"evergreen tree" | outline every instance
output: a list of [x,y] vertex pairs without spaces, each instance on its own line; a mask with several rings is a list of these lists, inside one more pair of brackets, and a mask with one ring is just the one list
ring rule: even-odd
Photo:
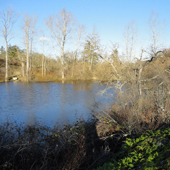
[[98,61],[98,50],[100,42],[99,36],[94,32],[92,34],[87,36],[86,41],[84,47],[84,49],[82,53],[83,53],[83,58],[84,62],[88,62],[89,64],[89,69],[92,70],[95,64],[96,65]]

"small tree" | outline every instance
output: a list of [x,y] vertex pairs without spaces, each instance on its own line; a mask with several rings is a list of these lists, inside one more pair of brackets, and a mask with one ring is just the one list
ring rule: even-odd
[[15,45],[11,46],[9,45],[8,49],[8,53],[9,57],[17,59],[15,58],[18,58],[18,51],[20,50],[18,46]]

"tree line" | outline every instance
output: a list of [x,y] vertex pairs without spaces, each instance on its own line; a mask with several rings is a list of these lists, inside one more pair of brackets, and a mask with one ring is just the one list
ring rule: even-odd
[[[125,46],[125,51],[121,55],[119,52],[119,47],[118,43],[112,43],[110,48],[101,45],[100,37],[95,30],[84,38],[85,33],[85,29],[84,25],[78,25],[75,18],[71,12],[67,12],[65,8],[60,12],[55,15],[48,17],[44,22],[51,35],[51,39],[54,43],[51,48],[56,54],[56,59],[45,56],[45,52],[44,50],[46,45],[45,36],[41,40],[42,52],[38,53],[33,50],[34,39],[37,34],[36,28],[36,24],[38,20],[38,17],[34,16],[25,15],[23,21],[23,25],[22,29],[24,34],[25,49],[21,49],[16,45],[11,46],[10,42],[13,26],[16,22],[19,16],[20,15],[9,6],[7,10],[1,11],[1,16],[0,16],[2,35],[5,41],[5,44],[1,45],[0,53],[0,58],[5,60],[5,81],[9,81],[9,60],[13,58],[17,59],[20,64],[22,75],[25,81],[31,81],[31,75],[35,72],[41,72],[41,78],[45,77],[49,74],[53,74],[54,78],[67,79],[89,79],[94,79],[102,76],[104,80],[123,80],[128,77],[126,70],[134,70],[138,72],[140,78],[144,66],[140,64],[144,59],[144,55],[148,57],[148,60],[164,55],[165,49],[160,49],[159,41],[162,30],[162,25],[158,24],[158,15],[152,14],[149,27],[150,29],[151,41],[152,43],[148,49],[141,49],[141,56],[135,56],[134,54],[136,41],[136,28],[134,22],[130,22],[127,26],[124,34]],[[69,41],[74,37],[74,50],[67,50],[66,46],[69,45]]]

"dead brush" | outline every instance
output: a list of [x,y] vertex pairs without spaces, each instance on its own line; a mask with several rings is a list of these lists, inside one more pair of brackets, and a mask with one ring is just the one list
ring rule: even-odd
[[137,94],[134,97],[134,92],[129,91],[124,95],[119,95],[117,101],[112,107],[109,112],[111,117],[122,127],[130,134],[132,133],[136,134],[140,134],[146,131],[147,130],[154,130],[156,129],[163,124],[168,124],[170,116],[169,117],[170,103],[169,95],[163,91],[162,90],[161,96],[158,90],[160,89],[154,89],[146,92],[141,96]]
[[78,169],[82,162],[85,158],[86,154],[85,135],[84,122],[80,122],[72,126],[66,124],[65,129],[60,130],[58,129],[50,129],[46,127],[27,126],[25,127],[11,126],[13,125],[7,123],[0,127],[1,131],[0,138],[0,157],[2,158],[0,161],[0,169],[23,169],[27,170],[34,169],[40,169],[44,170],[51,169],[63,169],[65,170]]

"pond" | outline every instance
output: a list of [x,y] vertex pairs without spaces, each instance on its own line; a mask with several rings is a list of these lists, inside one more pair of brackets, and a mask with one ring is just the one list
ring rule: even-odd
[[95,103],[99,102],[100,106],[105,104],[108,108],[110,103],[114,102],[114,96],[109,98],[108,99],[107,94],[99,95],[99,92],[104,89],[105,89],[106,85],[98,83],[85,82],[83,83],[54,83],[50,82],[46,83],[34,83],[12,82],[7,83],[0,83],[0,123],[6,122],[13,123],[21,124],[22,123],[32,125],[36,124],[45,125],[51,127],[57,124],[73,123],[75,121],[80,118],[87,120],[91,117],[92,109]]

